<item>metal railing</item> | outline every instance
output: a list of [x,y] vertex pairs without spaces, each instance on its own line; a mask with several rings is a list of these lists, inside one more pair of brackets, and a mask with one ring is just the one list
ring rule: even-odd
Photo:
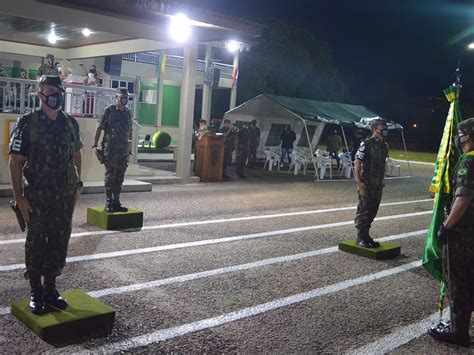
[[[132,61],[134,62],[147,64],[158,65],[160,61],[160,55],[156,53],[148,52],[139,53],[125,54],[122,55],[122,60]],[[167,55],[166,64],[167,67],[182,69],[183,67],[183,57],[179,56],[171,55]],[[221,76],[232,77],[233,73],[233,65],[226,64],[214,62],[214,67],[220,69],[221,73]],[[196,70],[201,72],[205,72],[206,65],[204,60],[197,60]]]
[[[65,83],[64,85],[66,90],[63,110],[67,113],[75,117],[80,117],[97,118],[101,116],[109,105],[115,102],[115,97],[116,89],[110,88],[85,86]],[[22,114],[30,112],[33,109],[39,107],[39,100],[36,94],[38,82],[34,80],[30,80],[0,77],[0,113],[15,113]],[[141,127],[136,121],[138,112],[138,98],[134,95],[130,95],[130,100],[128,106],[133,112],[133,125],[132,144],[134,155],[132,159],[135,165],[137,162],[137,152],[139,131]]]
[[[116,89],[110,88],[89,86],[64,83],[65,91],[63,110],[70,115],[80,117],[93,117],[97,118],[101,116],[107,107],[115,102],[115,97]],[[30,80],[2,77],[0,80],[0,112],[22,114],[30,111],[35,108],[39,107],[39,100],[36,95],[38,82],[34,80]],[[135,95],[131,94],[128,106],[134,113],[134,117],[137,118],[138,108],[138,103]]]

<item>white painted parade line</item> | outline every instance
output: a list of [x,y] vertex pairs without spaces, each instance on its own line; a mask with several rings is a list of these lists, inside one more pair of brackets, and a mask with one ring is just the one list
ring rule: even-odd
[[[141,230],[150,230],[165,229],[200,225],[219,224],[224,223],[244,221],[264,219],[278,218],[314,214],[318,214],[350,210],[354,210],[358,206],[347,206],[345,207],[332,208],[315,210],[291,212],[285,213],[250,216],[221,219],[211,220],[195,221],[148,226],[144,226]],[[71,238],[116,234],[131,232],[136,232],[136,230],[126,231],[96,231],[72,233]],[[433,199],[419,199],[421,200],[400,201],[398,202],[384,203],[380,205],[381,207],[394,206],[413,204],[428,202],[433,202]],[[19,238],[21,239],[0,240],[0,245],[22,243],[26,242],[24,238]]]
[[299,303],[344,290],[408,271],[422,266],[422,260],[413,262],[379,272],[357,278],[344,281],[327,286],[275,300],[218,316],[178,326],[160,330],[102,346],[91,350],[93,352],[111,352],[126,351],[131,349],[156,343],[199,331],[212,328],[265,313],[271,311],[284,308]]
[[[99,260],[118,257],[156,252],[174,250],[192,247],[197,247],[207,245],[226,243],[244,240],[262,238],[310,231],[351,225],[355,222],[351,219],[350,221],[338,222],[333,223],[294,228],[249,234],[231,237],[220,238],[164,245],[160,246],[144,248],[124,250],[120,251],[99,253],[79,256],[69,257],[66,259],[67,263],[95,260]],[[406,218],[415,217],[425,215],[432,214],[432,210],[405,214],[378,217],[373,221],[382,221]],[[0,266],[0,272],[17,270],[26,268],[23,262],[22,263],[14,264]]]
[[[435,312],[430,316],[418,322],[402,328],[390,334],[364,346],[348,352],[348,354],[353,355],[378,354],[386,354],[403,345],[427,333],[428,328],[435,325],[439,322],[439,312]],[[444,315],[450,312],[443,311]]]
[[[338,252],[338,247],[330,247],[312,251],[290,255],[265,259],[259,261],[210,270],[206,271],[162,279],[141,283],[118,287],[99,290],[88,292],[91,297],[102,297],[110,295],[142,290],[178,283],[197,280],[220,275],[242,271],[287,262],[300,260],[311,257]],[[394,240],[398,240],[416,236],[425,235],[428,229],[398,234],[376,239],[377,241],[382,242]],[[0,308],[0,315],[8,314],[11,311],[9,307]]]

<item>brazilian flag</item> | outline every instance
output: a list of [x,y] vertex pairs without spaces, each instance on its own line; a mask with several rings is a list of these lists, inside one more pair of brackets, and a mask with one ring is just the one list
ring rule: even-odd
[[428,190],[435,195],[434,200],[433,214],[425,241],[423,253],[423,266],[433,277],[441,282],[441,291],[440,312],[443,307],[444,287],[442,275],[442,246],[439,245],[437,238],[438,231],[445,219],[445,214],[444,209],[451,202],[453,194],[453,187],[450,180],[455,165],[460,155],[460,153],[454,144],[454,140],[457,135],[457,125],[461,120],[461,116],[459,104],[459,88],[452,86],[444,90],[445,95],[450,104],[449,112],[446,121],[442,138],[440,145],[434,170],[434,175]]

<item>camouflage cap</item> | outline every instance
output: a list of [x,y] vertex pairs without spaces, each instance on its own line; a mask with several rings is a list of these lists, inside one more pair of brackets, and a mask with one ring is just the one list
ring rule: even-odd
[[370,124],[371,129],[373,129],[380,125],[383,125],[387,126],[387,124],[386,120],[380,118],[376,118],[371,121]]
[[65,91],[61,80],[59,76],[56,76],[42,75],[39,81],[39,85],[47,85],[55,87],[59,89],[63,92]]
[[128,90],[125,88],[117,88],[116,93],[118,95],[120,94],[128,96],[129,94]]
[[458,124],[458,128],[459,132],[463,134],[474,135],[474,117],[463,121]]

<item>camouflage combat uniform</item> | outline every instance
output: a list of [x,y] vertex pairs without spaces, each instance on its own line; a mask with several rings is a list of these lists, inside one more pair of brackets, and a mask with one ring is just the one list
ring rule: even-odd
[[[224,139],[224,149],[223,170],[223,176],[226,176],[226,171],[227,167],[231,164],[232,160],[232,155],[235,147],[235,138],[236,136],[235,131],[232,127],[231,129],[230,127],[231,131]],[[221,133],[223,133],[227,132],[227,128],[222,128]]]
[[102,141],[102,147],[104,159],[105,171],[105,189],[108,200],[114,198],[118,200],[122,189],[122,185],[124,180],[125,172],[128,166],[128,159],[130,151],[129,137],[132,127],[132,117],[131,110],[126,107],[122,112],[117,105],[113,104],[107,108],[98,123],[98,127],[104,131],[104,137]]
[[9,154],[17,154],[29,157],[23,169],[23,175],[26,181],[24,191],[24,195],[32,207],[25,246],[26,278],[34,275],[59,276],[65,265],[68,245],[71,233],[72,221],[78,177],[77,171],[74,165],[74,154],[81,149],[83,144],[80,137],[79,126],[75,119],[61,111],[56,120],[51,120],[41,110],[29,113],[19,118],[10,139]]
[[361,235],[368,235],[371,224],[377,214],[381,200],[384,184],[383,182],[385,174],[385,161],[388,155],[388,144],[374,137],[370,137],[361,143],[355,158],[361,160],[362,166],[361,179],[366,185],[366,190],[363,196],[359,191],[359,201],[355,221],[356,227]]
[[244,176],[244,170],[246,161],[248,156],[249,144],[249,130],[245,127],[243,127],[238,130],[237,135],[237,145],[236,149],[237,153],[237,174],[240,178]]
[[58,70],[54,65],[50,65],[47,63],[43,63],[39,68],[37,72],[37,76],[47,75],[58,76],[59,74]]
[[251,125],[248,130],[249,134],[249,145],[248,162],[248,166],[252,168],[255,164],[256,160],[256,152],[259,145],[260,137],[260,130],[258,127],[254,126]]
[[[474,310],[474,150],[460,157],[454,171],[453,186],[455,186],[455,199],[460,196],[473,197],[469,206],[463,216],[454,229],[454,235],[448,238],[448,246],[443,249],[443,278],[449,289],[448,294],[451,313],[455,315],[456,325],[461,333],[467,333],[468,331],[471,314]],[[451,318],[453,322],[453,315]]]

